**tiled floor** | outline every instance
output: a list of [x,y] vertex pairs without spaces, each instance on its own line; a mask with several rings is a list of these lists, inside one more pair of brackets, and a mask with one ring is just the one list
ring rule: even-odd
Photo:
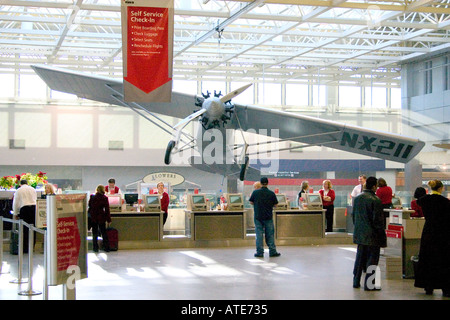
[[[193,300],[227,299],[234,300],[261,300],[334,299],[354,300],[375,299],[418,299],[422,300],[443,299],[441,290],[436,290],[433,296],[426,296],[423,290],[414,287],[412,279],[382,280],[382,290],[377,292],[367,292],[362,289],[352,289],[352,272],[355,255],[355,245],[312,245],[307,246],[278,246],[282,256],[270,259],[267,252],[265,258],[253,258],[254,247],[227,248],[130,250],[106,253],[89,253],[88,278],[77,282],[76,295],[77,300],[139,299],[172,300],[186,299]],[[28,284],[11,284],[10,280],[17,278],[17,257],[5,252],[3,270],[11,272],[0,275],[0,300],[43,299],[43,295],[31,296],[20,296],[17,292],[28,288]],[[43,281],[42,254],[36,254],[34,259],[35,269],[32,289],[42,291]],[[49,288],[49,300],[62,299],[62,286]],[[23,275],[27,278],[27,267],[25,262]]]

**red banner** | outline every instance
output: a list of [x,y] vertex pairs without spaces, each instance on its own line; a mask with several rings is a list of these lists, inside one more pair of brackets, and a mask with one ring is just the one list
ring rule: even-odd
[[81,242],[76,217],[66,217],[62,218],[58,218],[57,221],[57,271],[65,271],[69,266],[74,265],[78,265],[78,261],[80,249]]
[[135,0],[133,5],[126,4],[122,11],[123,45],[124,43],[124,95],[125,101],[136,102],[170,102],[172,82],[173,18],[173,4],[171,7],[171,2],[158,1],[162,6],[150,6],[138,5],[143,2],[136,1]]

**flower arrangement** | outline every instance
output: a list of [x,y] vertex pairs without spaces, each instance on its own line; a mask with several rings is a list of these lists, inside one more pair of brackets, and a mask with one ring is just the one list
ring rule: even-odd
[[5,176],[1,178],[0,179],[0,188],[6,189],[10,189],[14,188],[17,189],[20,185],[20,181],[23,180],[27,180],[29,185],[35,188],[40,184],[44,185],[48,183],[47,179],[48,179],[45,172],[40,171],[36,174],[27,173],[23,173],[19,175],[18,174],[14,176]]

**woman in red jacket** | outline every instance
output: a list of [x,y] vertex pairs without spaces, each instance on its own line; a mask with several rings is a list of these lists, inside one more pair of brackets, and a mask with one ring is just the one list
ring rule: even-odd
[[333,189],[332,190],[332,185],[330,180],[324,180],[323,183],[323,189],[319,190],[319,192],[322,198],[323,207],[326,211],[326,232],[331,232],[333,231],[333,227],[334,207],[335,193]]
[[93,237],[93,248],[94,252],[98,252],[99,248],[98,243],[98,230],[100,229],[101,234],[103,239],[103,248],[105,252],[110,252],[108,237],[106,231],[106,222],[111,223],[111,220],[109,204],[107,196],[105,194],[105,187],[102,185],[98,185],[96,190],[96,194],[91,196],[88,204],[89,208],[88,211],[91,218],[92,231]]
[[164,184],[163,182],[159,182],[157,185],[158,193],[160,195],[161,203],[161,210],[164,212],[163,217],[163,223],[164,225],[166,221],[168,216],[168,208],[170,200],[167,192],[164,191]]

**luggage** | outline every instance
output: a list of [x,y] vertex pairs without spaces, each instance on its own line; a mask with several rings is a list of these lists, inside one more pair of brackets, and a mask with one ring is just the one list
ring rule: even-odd
[[106,229],[106,232],[108,237],[109,247],[110,251],[117,251],[118,249],[118,241],[119,243],[118,234],[118,230],[114,228],[110,227]]

